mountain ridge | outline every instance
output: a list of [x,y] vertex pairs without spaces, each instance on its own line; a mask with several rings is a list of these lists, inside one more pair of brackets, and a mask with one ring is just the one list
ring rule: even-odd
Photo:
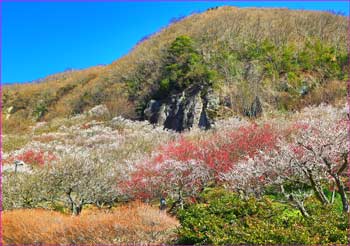
[[[137,107],[145,108],[150,94],[159,80],[165,55],[169,46],[177,37],[184,35],[193,39],[196,49],[209,69],[215,70],[219,75],[218,81],[222,84],[219,94],[221,105],[229,105],[233,102],[224,102],[229,97],[233,97],[234,105],[230,108],[237,113],[242,113],[257,95],[253,95],[252,82],[245,78],[248,67],[255,67],[261,78],[257,83],[263,82],[270,85],[256,90],[264,105],[273,108],[292,110],[310,104],[317,104],[323,101],[322,95],[329,93],[328,98],[334,97],[339,98],[345,96],[345,84],[346,36],[347,21],[345,17],[325,12],[283,9],[220,7],[197,14],[193,14],[173,23],[150,36],[137,45],[126,55],[106,66],[95,66],[87,69],[51,75],[39,83],[3,86],[3,111],[11,115],[12,120],[25,120],[28,124],[32,119],[43,120],[50,120],[57,117],[65,117],[79,113],[99,104],[106,104],[113,115],[121,115],[128,118],[143,118],[136,112]],[[294,68],[290,71],[281,71],[276,68],[265,68],[276,64],[283,66],[284,61],[278,61],[279,57],[291,56],[285,59],[293,65],[295,56],[300,56],[303,52],[312,57],[319,54],[320,61],[309,59],[304,67]],[[314,100],[315,96],[311,96],[310,102],[298,104],[304,98],[294,95],[306,85],[315,88],[314,92],[324,90],[328,92],[320,92],[319,99]],[[140,84],[141,89],[136,96],[130,93],[129,81]],[[276,89],[277,86],[294,87],[292,92],[284,93],[283,89]],[[278,105],[285,95],[285,106]],[[338,74],[329,76],[327,69]],[[238,98],[245,93],[245,99]],[[313,47],[320,45],[319,51]],[[282,86],[282,80],[288,81]],[[278,103],[274,105],[273,101],[277,99]],[[328,57],[321,57],[325,52]],[[269,59],[277,60],[269,63]],[[248,87],[242,92],[242,87]],[[266,52],[259,56],[259,52]],[[290,85],[292,80],[295,85]],[[252,50],[257,51],[253,55]]]

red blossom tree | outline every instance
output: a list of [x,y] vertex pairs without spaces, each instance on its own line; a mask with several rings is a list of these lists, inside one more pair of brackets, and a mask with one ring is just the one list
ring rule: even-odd
[[46,164],[48,164],[52,161],[56,160],[56,158],[54,154],[50,152],[46,152],[41,150],[35,150],[29,149],[20,154],[15,154],[9,157],[5,160],[4,161],[5,164],[12,164],[16,161],[23,161],[24,163],[29,165],[42,167]]
[[153,155],[151,159],[138,165],[136,169],[132,174],[130,179],[125,186],[134,191],[135,196],[143,199],[159,197],[165,194],[177,194],[178,200],[181,205],[184,196],[196,197],[201,190],[210,182],[221,182],[219,174],[227,172],[240,160],[248,156],[253,157],[261,151],[275,148],[277,136],[270,125],[262,125],[253,124],[222,134],[217,134],[205,140],[195,141],[182,138],[159,148]]

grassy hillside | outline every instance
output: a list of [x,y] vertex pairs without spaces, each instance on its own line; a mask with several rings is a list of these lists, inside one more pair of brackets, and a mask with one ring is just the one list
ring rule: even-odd
[[323,12],[301,11],[293,11],[285,9],[257,9],[251,8],[243,9],[231,7],[220,7],[198,14],[194,14],[172,24],[142,41],[127,55],[107,66],[91,68],[79,71],[72,71],[50,76],[41,82],[7,86],[3,86],[3,129],[5,133],[27,129],[29,125],[37,121],[69,116],[81,113],[95,105],[106,104],[112,116],[119,115],[131,118],[138,118],[143,116],[137,113],[137,109],[143,108],[147,100],[159,89],[169,48],[178,36],[187,36],[193,41],[194,47],[207,67],[216,73],[217,91],[220,97],[221,112],[222,116],[243,113],[256,97],[260,99],[265,110],[276,109],[284,111],[299,109],[306,105],[330,102],[345,97],[347,74],[345,68],[348,59],[346,47],[347,21],[345,17]]

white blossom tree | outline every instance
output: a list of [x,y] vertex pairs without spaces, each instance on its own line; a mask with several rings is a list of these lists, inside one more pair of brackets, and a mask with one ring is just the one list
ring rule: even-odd
[[76,157],[71,156],[66,158],[60,163],[46,168],[43,175],[47,194],[52,194],[55,198],[55,200],[63,201],[67,204],[74,215],[79,215],[82,210],[84,205],[89,204],[93,204],[97,206],[101,206],[111,204],[116,201],[121,194],[117,186],[118,182],[118,171],[112,163],[106,162],[102,162],[96,159]]
[[284,138],[280,138],[276,149],[265,153],[262,152],[253,158],[239,163],[232,168],[230,172],[221,175],[222,178],[231,189],[261,191],[267,185],[278,185],[282,193],[299,208],[304,215],[308,215],[303,206],[303,198],[309,194],[304,194],[304,196],[291,193],[287,194],[283,186],[284,182],[290,182],[294,184],[303,184],[311,187],[315,195],[322,204],[328,204],[330,202],[323,190],[325,183],[329,184],[334,182],[341,197],[344,212],[349,212],[349,206],[345,190],[344,179],[347,179],[343,172],[348,168],[349,148],[349,119],[345,111],[334,108],[330,106],[320,106],[322,107],[307,109],[298,116],[293,133],[289,136]]

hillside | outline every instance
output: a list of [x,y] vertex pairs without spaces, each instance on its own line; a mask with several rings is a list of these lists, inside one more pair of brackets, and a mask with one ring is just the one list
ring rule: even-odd
[[144,39],[129,54],[109,65],[69,71],[50,76],[39,82],[3,87],[2,182],[2,244],[201,244],[205,245],[238,244],[264,245],[269,244],[345,244],[349,241],[350,185],[348,172],[350,159],[349,151],[350,113],[346,104],[347,64],[346,38],[347,22],[345,17],[322,12],[292,11],[285,9],[245,9],[222,7],[189,16]]
[[[161,83],[172,71],[168,71],[170,47],[178,37],[188,37],[201,67],[191,64],[196,70],[187,71],[192,76],[187,85],[165,93],[169,96],[191,89],[193,80],[200,81],[205,76],[201,69],[215,74],[211,79],[215,82],[210,85],[213,89],[218,105],[213,109],[212,118],[220,118],[238,114],[250,116],[254,115],[251,109],[258,99],[263,111],[276,110],[284,111],[300,109],[305,106],[325,102],[332,102],[345,97],[347,74],[345,70],[347,59],[346,44],[347,22],[345,17],[323,12],[301,11],[294,11],[286,9],[243,9],[231,7],[221,7],[208,10],[204,13],[191,15],[175,23],[144,39],[127,55],[109,65],[102,67],[94,67],[79,71],[72,71],[50,76],[40,82],[7,86],[3,86],[3,131],[7,132],[25,130],[36,121],[45,121],[60,117],[66,117],[79,114],[99,104],[106,104],[112,116],[121,115],[127,118],[138,119],[145,119],[144,111],[149,101],[159,94]],[[189,74],[181,74],[186,79]]]

